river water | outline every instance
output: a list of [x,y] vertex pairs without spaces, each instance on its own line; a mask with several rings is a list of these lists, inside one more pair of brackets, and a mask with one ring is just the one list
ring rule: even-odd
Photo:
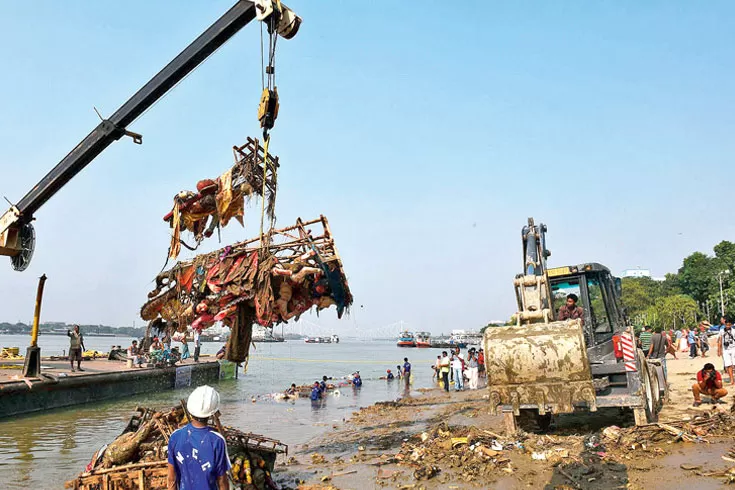
[[[292,449],[349,418],[354,411],[379,401],[396,399],[404,394],[403,382],[379,380],[389,368],[394,371],[407,355],[413,366],[415,380],[412,389],[431,386],[432,364],[440,350],[433,349],[400,348],[388,341],[343,341],[338,344],[307,344],[302,341],[289,341],[282,343],[260,343],[255,345],[245,375],[241,371],[239,379],[219,382],[216,386],[221,396],[222,423],[244,430],[279,439]],[[169,408],[188,396],[192,388],[149,394],[118,400],[54,410],[39,414],[0,420],[0,489],[46,489],[63,488],[63,483],[81,471],[98,448],[114,439],[124,428],[135,407],[143,405],[158,408]],[[341,388],[339,396],[330,396],[322,403],[313,406],[309,398],[286,402],[275,401],[268,394],[285,390],[292,382],[298,385],[309,384],[325,375],[340,378],[359,370],[364,383],[361,389]],[[44,335],[38,339],[43,355],[61,354],[68,346],[68,339],[63,336]],[[131,339],[120,337],[87,337],[85,343],[88,349],[107,351],[112,344],[127,347]],[[28,339],[24,336],[0,335],[0,346],[19,346],[24,352]],[[220,348],[219,343],[202,343],[202,353],[214,353]]]

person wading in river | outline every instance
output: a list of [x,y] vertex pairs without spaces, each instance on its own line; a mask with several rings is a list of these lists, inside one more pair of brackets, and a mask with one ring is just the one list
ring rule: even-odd
[[404,364],[402,370],[402,374],[406,385],[410,384],[411,374],[411,365],[407,358],[404,358]]
[[74,363],[75,359],[77,362],[77,366],[76,370],[80,371],[84,371],[80,366],[82,358],[82,351],[85,350],[83,336],[80,332],[80,326],[75,324],[72,331],[67,330],[67,334],[70,338],[70,345],[69,358],[71,366],[71,371],[75,373]]
[[212,387],[204,385],[195,389],[188,398],[187,408],[192,418],[192,422],[173,432],[170,437],[168,445],[168,490],[229,490],[228,473],[231,467],[225,437],[208,425],[208,419],[218,411],[220,399],[219,394]]

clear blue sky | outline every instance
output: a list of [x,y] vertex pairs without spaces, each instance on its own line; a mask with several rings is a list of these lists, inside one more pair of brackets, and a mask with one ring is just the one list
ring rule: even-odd
[[[731,203],[735,124],[734,85],[735,5],[731,2],[635,1],[502,2],[290,2],[305,21],[296,39],[279,42],[278,77],[281,111],[271,146],[282,162],[277,213],[280,226],[323,213],[330,219],[358,306],[353,317],[338,324],[331,310],[316,320],[344,334],[403,320],[414,329],[435,331],[482,327],[488,320],[506,318],[515,310],[511,279],[521,268],[519,230],[529,215],[548,224],[552,264],[598,260],[616,271],[641,265],[658,275],[677,269],[683,256],[734,236]],[[37,276],[48,274],[43,320],[131,325],[165,259],[169,230],[162,220],[176,191],[193,188],[199,178],[218,176],[231,162],[231,146],[258,132],[255,116],[260,89],[259,26],[247,27],[130,128],[145,135],[142,148],[125,139],[114,144],[37,213],[38,248],[31,268],[22,274],[0,266],[1,321],[28,320],[32,314]],[[110,114],[223,12],[233,2],[50,2],[4,2],[0,14],[0,194],[17,201],[98,123],[93,107]],[[223,232],[223,244],[257,234],[254,208],[246,230],[232,224]]]

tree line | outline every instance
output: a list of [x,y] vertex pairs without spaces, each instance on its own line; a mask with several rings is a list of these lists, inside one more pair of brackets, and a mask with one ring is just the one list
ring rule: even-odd
[[724,240],[713,247],[713,255],[695,252],[685,258],[677,272],[667,274],[662,282],[647,278],[622,278],[622,302],[629,318],[634,324],[639,326],[644,324],[676,329],[695,326],[700,320],[706,320],[714,325],[718,324],[721,314],[731,315],[735,314],[735,243]]
[[[114,327],[103,325],[80,325],[80,330],[83,335],[106,334],[111,334],[118,336],[140,337],[144,335],[145,331],[145,327]],[[15,334],[29,334],[32,326],[21,322],[15,323],[0,322],[0,333]],[[64,331],[73,327],[64,323],[56,322],[51,323],[39,323],[39,334],[47,334],[54,331]]]

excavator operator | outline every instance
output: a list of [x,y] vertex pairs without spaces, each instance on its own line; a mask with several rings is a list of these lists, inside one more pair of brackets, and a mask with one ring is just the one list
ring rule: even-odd
[[579,319],[584,322],[584,311],[582,307],[576,305],[578,298],[577,294],[572,293],[568,295],[567,294],[566,303],[559,308],[557,316],[557,320]]

